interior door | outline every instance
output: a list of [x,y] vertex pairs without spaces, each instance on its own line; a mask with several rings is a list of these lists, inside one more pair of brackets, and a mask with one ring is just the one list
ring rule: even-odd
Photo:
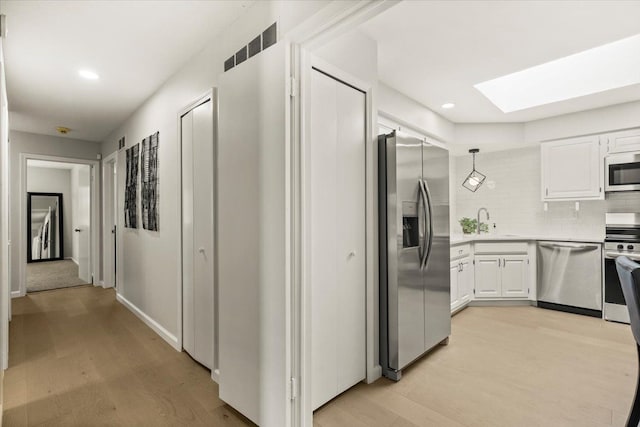
[[214,176],[213,102],[209,100],[190,111],[182,118],[181,128],[182,136],[182,195],[183,237],[183,348],[196,360],[212,370],[214,366],[214,337],[215,315],[214,292],[214,232],[213,228]]
[[114,160],[103,163],[103,170],[104,212],[104,228],[103,232],[104,246],[104,269],[103,276],[105,286],[116,286],[116,224],[117,219],[116,172],[116,164]]
[[78,166],[77,175],[77,187],[76,192],[77,202],[76,206],[78,210],[74,213],[75,221],[75,235],[77,235],[78,249],[77,258],[79,269],[79,278],[87,283],[93,283],[92,280],[90,256],[91,226],[91,175],[93,171],[91,166]]
[[311,257],[312,369],[312,405],[315,409],[363,379],[366,373],[365,324],[365,177],[366,101],[364,93],[314,69],[311,74],[311,94],[309,158],[311,171],[310,196]]

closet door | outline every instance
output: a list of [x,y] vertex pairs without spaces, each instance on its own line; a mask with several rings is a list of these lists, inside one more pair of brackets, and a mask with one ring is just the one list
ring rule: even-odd
[[207,101],[183,116],[182,126],[183,224],[183,347],[195,360],[212,369],[214,362],[214,265],[213,250],[214,232],[213,228],[214,172],[213,107],[211,101]]
[[314,69],[311,78],[310,181],[309,193],[311,208],[310,227],[312,248],[310,260],[312,315],[312,404],[315,409],[365,378],[366,373],[365,324],[365,163],[366,117],[365,94]]

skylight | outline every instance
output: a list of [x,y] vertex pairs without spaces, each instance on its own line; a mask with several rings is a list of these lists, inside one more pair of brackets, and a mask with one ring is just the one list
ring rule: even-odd
[[501,110],[506,113],[566,100],[640,83],[640,34],[617,41],[494,79],[473,85]]

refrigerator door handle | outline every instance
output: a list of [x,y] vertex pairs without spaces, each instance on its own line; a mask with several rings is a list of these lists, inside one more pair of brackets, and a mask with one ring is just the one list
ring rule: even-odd
[[433,213],[432,208],[430,190],[425,180],[421,180],[422,185],[421,186],[425,200],[425,215],[428,213],[426,220],[426,224],[427,236],[425,236],[425,244],[426,248],[422,263],[421,264],[421,269],[425,269],[428,262],[432,247],[433,243]]
[[[418,179],[418,185],[419,189],[418,194],[418,198],[419,230],[420,243],[419,248],[419,256],[420,266],[422,267],[426,253],[426,238],[425,233],[427,226],[427,203],[426,194],[423,188],[423,184],[421,179]],[[420,230],[420,207],[422,204],[422,210],[421,214],[423,227],[424,232]]]

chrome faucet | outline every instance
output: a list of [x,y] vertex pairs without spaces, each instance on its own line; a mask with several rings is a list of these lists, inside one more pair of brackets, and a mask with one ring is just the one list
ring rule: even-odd
[[481,211],[484,211],[486,214],[486,220],[488,221],[490,220],[490,216],[488,211],[486,208],[482,207],[478,210],[477,215],[477,234],[479,234],[481,233],[481,229],[480,224],[481,224],[480,219],[480,215]]

